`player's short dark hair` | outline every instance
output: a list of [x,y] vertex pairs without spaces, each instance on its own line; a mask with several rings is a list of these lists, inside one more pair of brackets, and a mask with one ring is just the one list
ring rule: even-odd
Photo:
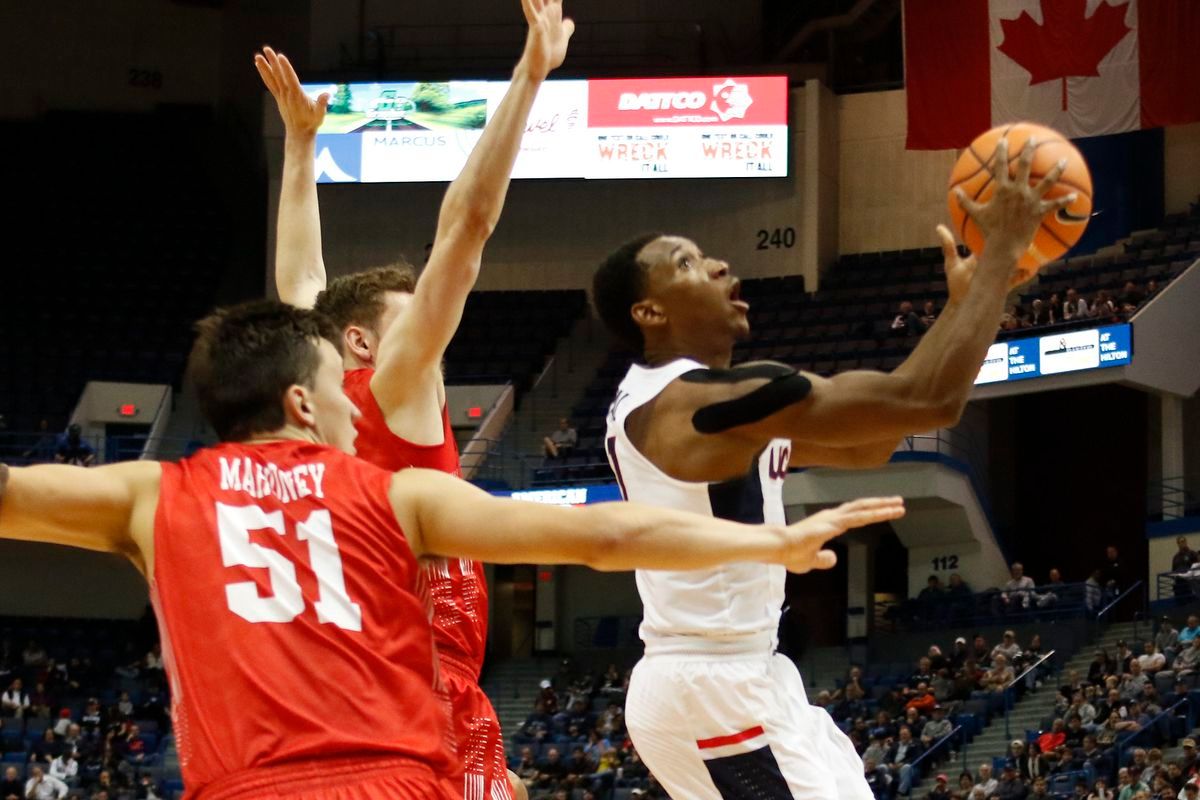
[[630,314],[632,306],[644,298],[645,284],[645,267],[638,259],[638,255],[646,245],[663,235],[659,233],[647,233],[639,236],[625,243],[607,257],[594,274],[593,283],[593,303],[599,316],[611,333],[625,345],[640,355],[645,347],[644,337],[640,328]]
[[310,386],[320,362],[318,342],[324,338],[340,351],[341,333],[328,318],[318,312],[264,300],[219,309],[196,324],[197,337],[189,359],[188,374],[196,389],[202,413],[222,441],[242,441],[255,434],[278,430],[286,423],[281,399],[291,385]]
[[328,317],[341,332],[351,325],[367,327],[379,333],[376,326],[385,307],[384,296],[387,292],[413,292],[417,282],[416,273],[412,266],[403,261],[392,265],[367,270],[335,278],[316,298],[315,309]]

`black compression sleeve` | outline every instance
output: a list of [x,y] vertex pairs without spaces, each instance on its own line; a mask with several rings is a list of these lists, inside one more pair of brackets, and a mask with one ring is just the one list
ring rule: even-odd
[[705,434],[720,433],[739,426],[755,423],[807,397],[811,390],[811,382],[792,368],[778,364],[762,364],[740,369],[718,370],[694,370],[681,376],[683,380],[700,383],[735,383],[750,379],[769,378],[767,383],[740,397],[702,407],[695,412],[692,419],[695,430]]

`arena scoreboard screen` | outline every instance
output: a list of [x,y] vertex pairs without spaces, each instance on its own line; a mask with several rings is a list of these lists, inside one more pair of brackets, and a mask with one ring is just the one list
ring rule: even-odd
[[1050,375],[1126,365],[1132,361],[1132,325],[1125,323],[1003,341],[991,345],[975,385],[1035,378]]
[[[542,86],[530,116],[513,177],[596,179],[783,177],[788,175],[788,79],[784,76],[622,79],[546,81]],[[496,81],[455,81],[436,83],[305,84],[305,91],[312,96],[330,94],[328,113],[318,133],[316,169],[318,183],[450,181],[456,178],[504,95],[509,83]]]

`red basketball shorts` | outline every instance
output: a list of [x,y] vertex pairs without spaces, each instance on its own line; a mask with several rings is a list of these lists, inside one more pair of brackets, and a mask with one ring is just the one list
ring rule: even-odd
[[513,800],[508,777],[504,743],[497,715],[489,699],[479,686],[473,672],[463,664],[441,653],[439,659],[443,682],[449,694],[452,705],[454,730],[464,775],[462,800]]
[[403,759],[377,759],[338,759],[327,762],[309,762],[303,765],[268,768],[225,778],[188,797],[197,800],[458,800],[446,788],[446,780],[424,764]]

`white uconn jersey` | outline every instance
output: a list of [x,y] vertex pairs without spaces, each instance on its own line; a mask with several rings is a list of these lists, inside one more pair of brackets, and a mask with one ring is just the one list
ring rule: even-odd
[[[702,650],[714,652],[773,649],[784,595],[785,569],[781,566],[741,562],[707,570],[687,571],[637,570],[636,579],[645,610],[640,634],[649,651]],[[686,358],[653,369],[634,364],[622,382],[608,416],[606,451],[625,500],[747,523],[785,523],[782,493],[792,444],[786,439],[773,440],[744,477],[720,483],[686,482],[667,476],[638,451],[625,433],[627,415],[651,400],[680,375],[705,366]]]

